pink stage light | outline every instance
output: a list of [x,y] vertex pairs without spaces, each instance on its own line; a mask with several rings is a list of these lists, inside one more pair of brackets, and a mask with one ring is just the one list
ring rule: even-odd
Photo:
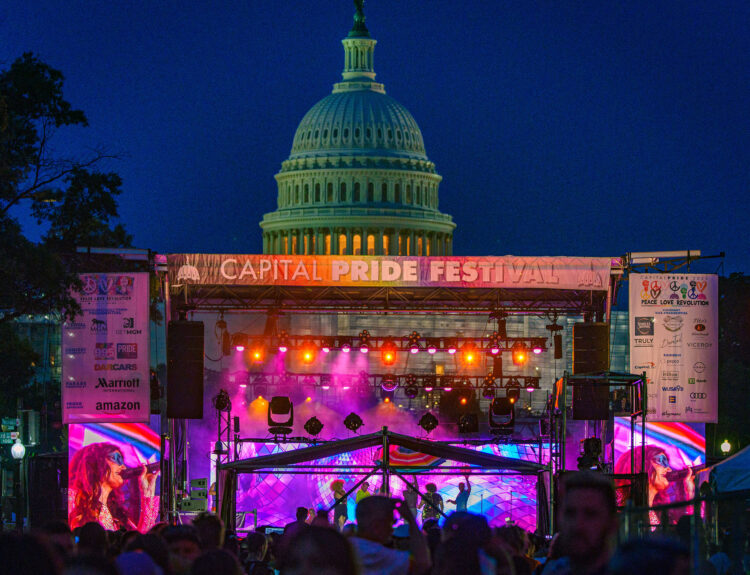
[[541,346],[537,345],[535,345],[532,350],[534,354],[541,354],[543,350]]
[[431,392],[433,391],[433,387],[429,386],[428,386],[423,389],[427,392]]
[[351,350],[351,346],[348,344],[343,344],[341,348],[341,351],[345,353],[349,353]]
[[445,387],[444,390],[445,392],[449,392],[452,391],[452,387]]
[[241,384],[238,386],[241,388],[246,388],[247,386],[247,384],[243,384],[245,383]]
[[235,350],[239,352],[243,352],[245,350],[245,346],[243,345],[237,345],[236,347],[235,345]]
[[285,353],[288,351],[288,347],[285,345],[280,345],[278,348],[279,352],[284,353]]
[[331,348],[326,345],[321,348],[321,351],[324,353],[329,353]]
[[496,355],[499,353],[500,349],[497,347],[492,347],[490,351],[492,353],[490,354]]
[[412,347],[410,348],[410,352],[411,354],[415,354],[419,353],[419,347]]
[[364,346],[360,347],[360,352],[363,354],[365,354],[369,352],[369,348],[367,346]]
[[535,391],[535,388],[530,386],[531,387],[527,387],[526,390],[527,392],[531,393]]

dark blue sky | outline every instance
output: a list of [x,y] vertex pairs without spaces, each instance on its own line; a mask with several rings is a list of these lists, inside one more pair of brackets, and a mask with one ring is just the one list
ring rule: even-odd
[[[741,0],[726,2],[510,2],[369,0],[365,6],[369,30],[378,41],[374,66],[388,93],[410,109],[423,132],[427,153],[441,175],[440,208],[456,220],[455,253],[463,255],[620,255],[627,251],[702,249],[705,255],[726,251],[724,271],[749,271],[750,141],[750,4]],[[273,176],[289,153],[295,128],[307,110],[338,82],[343,64],[341,40],[350,29],[354,10],[351,0],[218,2],[10,0],[0,14],[0,65],[5,67],[24,51],[33,51],[66,75],[66,98],[87,113],[92,127],[55,140],[60,153],[100,144],[124,156],[110,166],[124,177],[121,214],[137,245],[163,252],[260,252],[262,213],[275,210],[276,188]]]

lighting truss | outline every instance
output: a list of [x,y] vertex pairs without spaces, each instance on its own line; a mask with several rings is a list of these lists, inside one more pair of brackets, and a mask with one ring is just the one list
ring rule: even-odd
[[336,375],[328,373],[286,373],[282,374],[266,372],[261,373],[253,372],[250,379],[254,385],[299,387],[312,386],[326,390],[331,389],[347,390],[356,386],[376,388],[382,386],[384,379],[398,387],[407,387],[416,386],[426,391],[437,390],[445,390],[458,388],[482,390],[490,386],[500,389],[510,388],[532,390],[540,389],[540,380],[539,376],[505,375],[498,376],[488,375],[464,375],[459,373],[439,376],[421,373],[367,373]]
[[509,352],[521,345],[530,350],[537,348],[546,351],[547,337],[502,337],[496,331],[486,337],[422,337],[416,332],[400,337],[371,335],[366,329],[356,336],[335,336],[282,334],[278,336],[252,335],[241,333],[231,334],[232,346],[240,352],[239,346],[245,349],[263,348],[273,351],[279,350],[296,351],[314,348],[325,353],[332,351],[360,350],[365,349],[371,352],[386,350],[403,353],[413,353],[425,350],[432,354],[437,352],[450,353],[454,350],[463,348],[467,345],[474,347],[479,355],[496,355],[502,352]]

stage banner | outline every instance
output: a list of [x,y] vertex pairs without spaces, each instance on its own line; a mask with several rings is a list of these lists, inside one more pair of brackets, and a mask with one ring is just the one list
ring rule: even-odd
[[608,291],[611,258],[541,257],[518,257],[514,256],[486,257],[326,256],[191,254],[169,254],[168,259],[169,278],[172,285],[184,284],[213,285],[357,286],[501,288],[534,288],[572,290]]
[[72,321],[65,322],[62,327],[62,395],[64,423],[105,422],[148,422],[150,413],[149,346],[149,277],[147,272],[110,274],[82,274],[82,291],[74,294],[81,307],[81,313]]
[[[68,519],[70,527],[74,529],[92,521],[100,523],[106,530],[115,531],[119,529],[147,531],[158,521],[159,501],[159,487],[160,437],[154,429],[158,427],[158,417],[150,425],[138,423],[97,424],[75,424],[69,426],[68,505]],[[109,494],[105,502],[100,498],[104,487],[108,488]]]
[[718,276],[709,274],[630,274],[629,279],[630,338],[630,372],[635,373],[646,373],[648,384],[648,419],[652,421],[696,422],[717,422],[718,411]]

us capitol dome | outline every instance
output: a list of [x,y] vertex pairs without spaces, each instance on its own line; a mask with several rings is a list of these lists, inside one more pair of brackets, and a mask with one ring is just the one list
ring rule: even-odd
[[415,120],[405,107],[385,93],[384,85],[375,81],[373,58],[376,41],[369,35],[360,2],[352,29],[343,41],[345,56],[343,81],[334,85],[332,93],[313,106],[302,119],[295,134],[290,155],[276,175],[278,190],[276,211],[265,214],[261,223],[264,254],[400,255],[428,256],[451,255],[454,225],[451,216],[438,211],[438,190],[441,179],[426,154],[422,134]]

